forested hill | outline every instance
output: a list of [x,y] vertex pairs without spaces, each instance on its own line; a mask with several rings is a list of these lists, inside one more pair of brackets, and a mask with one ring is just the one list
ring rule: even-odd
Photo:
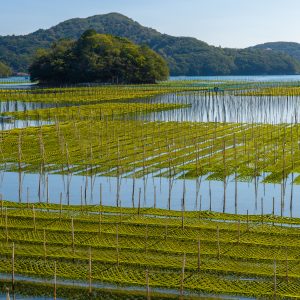
[[0,36],[0,60],[12,67],[14,71],[27,71],[29,65],[37,48],[48,48],[55,41],[64,38],[78,39],[83,32],[88,29],[94,29],[99,33],[109,34],[128,38],[138,44],[145,44],[163,56],[169,64],[171,75],[227,75],[294,74],[300,72],[300,63],[290,56],[284,53],[257,49],[225,49],[211,46],[194,38],[184,37],[175,37],[157,32],[156,30],[145,27],[123,15],[115,13],[99,15],[83,19],[76,18],[61,23],[47,30],[39,30],[31,34],[22,36]]
[[299,43],[291,42],[270,42],[268,43],[260,44],[253,47],[251,48],[255,49],[270,50],[284,53],[289,55],[296,59],[300,62],[300,45]]

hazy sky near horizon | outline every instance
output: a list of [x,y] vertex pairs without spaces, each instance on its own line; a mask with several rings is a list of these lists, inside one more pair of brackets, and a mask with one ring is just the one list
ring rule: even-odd
[[25,34],[41,29],[46,29],[68,19],[78,17],[85,17],[112,12],[118,12],[124,14],[145,26],[151,27],[161,32],[176,36],[192,36],[213,45],[227,47],[245,47],[265,42],[278,41],[289,41],[300,42],[300,0],[83,0],[0,0],[0,35]]

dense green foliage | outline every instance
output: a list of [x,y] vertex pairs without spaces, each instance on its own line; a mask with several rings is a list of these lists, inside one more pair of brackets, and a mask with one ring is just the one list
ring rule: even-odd
[[0,77],[8,77],[12,75],[12,70],[8,66],[1,62],[0,63]]
[[279,52],[287,54],[299,61],[300,61],[300,45],[299,43],[291,42],[269,42],[271,43],[266,43],[257,45],[252,48],[256,49],[271,50],[275,52]]
[[125,37],[138,44],[145,44],[163,56],[167,61],[170,68],[171,75],[224,75],[237,74],[241,75],[260,74],[296,74],[300,69],[300,63],[288,55],[283,53],[250,49],[241,50],[235,49],[223,49],[219,47],[214,47],[207,44],[194,38],[182,37],[175,37],[160,33],[155,30],[144,27],[123,15],[115,14],[99,15],[84,19],[72,19],[59,24],[47,30],[39,30],[31,34],[22,36],[10,36],[0,37],[0,60],[4,61],[8,64],[15,70],[22,71],[26,71],[37,48],[48,48],[53,42],[63,38],[67,38],[78,39],[84,31],[93,28],[99,33]]
[[63,40],[55,43],[50,50],[39,50],[37,56],[29,69],[32,80],[38,80],[44,83],[69,83],[92,82],[98,81],[108,83],[153,83],[167,79],[169,75],[168,66],[162,57],[146,46],[140,46],[136,45],[124,38],[115,37],[110,35],[98,34],[92,30],[87,30],[79,39],[77,42],[70,40]]

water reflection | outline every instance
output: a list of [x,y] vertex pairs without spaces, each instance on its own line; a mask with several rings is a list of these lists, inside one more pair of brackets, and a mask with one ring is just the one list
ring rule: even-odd
[[138,119],[152,121],[171,121],[182,122],[186,121],[199,122],[222,122],[245,123],[266,123],[270,124],[289,123],[297,123],[300,119],[300,97],[256,97],[236,96],[224,93],[212,93],[199,92],[195,93],[190,93],[175,95],[176,94],[159,96],[145,100],[148,103],[167,103],[186,104],[190,107],[175,110],[155,112],[145,115],[137,116]]
[[[25,111],[50,108],[59,106],[63,106],[63,104],[60,105],[56,103],[44,103],[32,102],[12,101],[2,101],[0,104],[0,114],[5,113],[14,112]],[[0,130],[8,130],[16,128],[23,128],[31,126],[39,126],[52,124],[53,122],[49,121],[31,120],[17,120],[10,116],[0,116]]]
[[292,174],[283,184],[266,184],[260,183],[265,175],[250,182],[238,182],[237,187],[233,176],[228,179],[226,185],[226,196],[224,200],[224,183],[219,181],[206,181],[205,177],[192,180],[183,180],[154,177],[150,175],[140,179],[105,177],[92,177],[65,175],[57,175],[21,174],[2,171],[0,175],[0,189],[3,199],[26,202],[44,202],[59,203],[62,194],[63,204],[99,204],[100,198],[100,185],[102,190],[103,205],[115,206],[117,202],[124,207],[138,206],[139,192],[141,197],[141,203],[143,207],[154,207],[168,209],[170,197],[170,209],[181,210],[184,186],[185,185],[186,210],[209,210],[220,212],[246,214],[268,214],[274,213],[276,215],[300,217],[300,202],[296,201],[300,196],[300,186],[292,184]]
[[0,113],[12,112],[25,111],[39,109],[47,108],[56,107],[57,104],[49,103],[29,102],[15,101],[4,101],[0,102]]
[[262,82],[260,83],[267,82],[299,82],[300,80],[300,75],[254,75],[250,76],[244,75],[238,76],[240,75],[235,75],[233,76],[172,76],[170,77],[170,81],[176,81],[180,80],[189,81],[193,80],[194,81],[208,81],[206,82],[214,81],[218,82],[223,81],[228,81],[249,82]]

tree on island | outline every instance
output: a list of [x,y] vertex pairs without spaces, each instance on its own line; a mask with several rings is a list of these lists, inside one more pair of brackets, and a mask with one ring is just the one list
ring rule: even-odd
[[12,71],[11,68],[4,64],[5,63],[0,62],[0,77],[8,77],[12,75]]
[[92,82],[133,84],[142,83],[154,83],[167,79],[169,75],[169,70],[167,64],[161,56],[146,46],[139,46],[131,42],[127,39],[103,34],[98,34],[93,30],[87,30],[77,41],[69,40],[62,40],[53,44],[50,50],[41,49],[37,51],[36,56],[29,69],[31,80],[43,83],[57,84],[58,83],[81,83]]

